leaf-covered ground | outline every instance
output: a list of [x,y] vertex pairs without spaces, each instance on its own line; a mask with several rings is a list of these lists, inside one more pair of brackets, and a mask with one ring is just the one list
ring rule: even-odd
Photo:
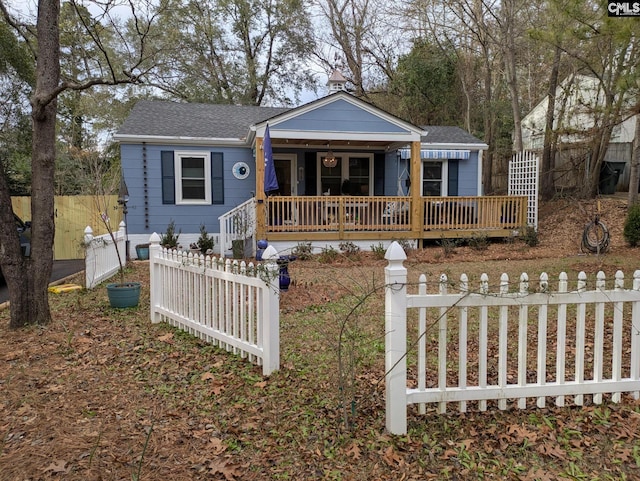
[[[368,253],[350,259],[294,261],[289,268],[294,284],[281,298],[281,370],[264,379],[259,368],[166,325],[152,325],[148,319],[148,262],[134,262],[127,277],[144,282],[141,307],[129,310],[110,309],[103,288],[52,295],[53,324],[16,331],[0,329],[0,480],[261,480],[284,479],[373,480],[484,479],[543,480],[570,479],[609,480],[640,479],[640,403],[626,394],[620,404],[586,402],[585,407],[539,408],[497,410],[494,405],[486,412],[436,414],[432,408],[424,416],[409,408],[409,436],[392,436],[385,432],[384,397],[384,311],[382,290],[385,262]],[[595,204],[564,200],[541,206],[539,246],[531,248],[519,241],[493,243],[485,248],[435,245],[410,253],[406,264],[414,281],[423,272],[433,279],[444,271],[454,280],[464,272],[474,281],[484,271],[497,280],[503,271],[515,279],[522,272],[576,275],[581,269],[591,275],[601,269],[610,277],[619,268],[629,277],[640,265],[638,250],[625,247],[621,232],[625,213],[623,199],[602,200],[602,218],[611,232],[611,250],[605,255],[585,255],[580,252],[581,231],[593,214]],[[0,313],[1,324],[8,325],[7,311]],[[360,309],[353,307],[362,297],[368,297]]]

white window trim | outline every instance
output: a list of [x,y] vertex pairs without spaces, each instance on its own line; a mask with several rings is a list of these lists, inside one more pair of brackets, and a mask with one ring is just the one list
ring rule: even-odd
[[448,196],[448,159],[423,159],[421,163],[421,178],[420,191],[422,196],[424,181],[424,166],[426,162],[433,163],[438,162],[442,163],[442,167],[441,190],[441,197],[445,197]]
[[[212,201],[211,184],[211,153],[207,151],[174,151],[174,165],[175,179],[176,205],[211,205]],[[204,159],[205,200],[183,199],[182,188],[182,157],[200,157]]]

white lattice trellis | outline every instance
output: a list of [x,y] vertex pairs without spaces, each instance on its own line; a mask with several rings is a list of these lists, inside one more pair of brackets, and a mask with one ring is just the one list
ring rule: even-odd
[[515,154],[509,163],[509,174],[508,195],[520,195],[528,197],[527,210],[527,222],[529,226],[533,226],[537,231],[538,223],[538,200],[539,178],[539,158],[535,153],[528,151],[524,151]]

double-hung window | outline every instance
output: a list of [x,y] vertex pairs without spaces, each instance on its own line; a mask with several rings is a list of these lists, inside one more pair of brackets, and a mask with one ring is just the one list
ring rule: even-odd
[[175,180],[176,204],[211,204],[211,158],[209,152],[187,151],[177,151],[174,156],[175,166]]
[[423,164],[423,175],[422,196],[441,196],[446,195],[444,187],[444,176],[443,161],[425,161]]

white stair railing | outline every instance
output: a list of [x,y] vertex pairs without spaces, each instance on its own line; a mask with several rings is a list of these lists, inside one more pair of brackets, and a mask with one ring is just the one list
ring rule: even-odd
[[[220,227],[220,252],[223,257],[227,251],[232,249],[232,241],[237,240],[245,240],[254,239],[256,230],[256,202],[255,198],[251,198],[219,217]],[[251,256],[255,247],[253,242]]]

